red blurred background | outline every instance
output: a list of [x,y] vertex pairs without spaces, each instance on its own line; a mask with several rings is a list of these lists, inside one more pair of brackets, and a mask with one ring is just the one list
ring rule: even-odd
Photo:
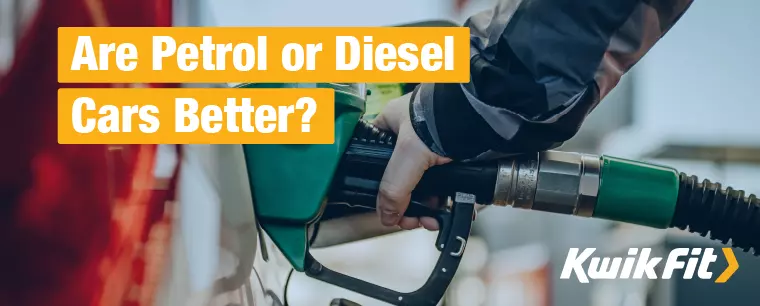
[[[16,43],[15,57],[9,70],[0,77],[0,101],[4,108],[0,128],[5,145],[0,156],[3,171],[0,175],[0,267],[0,305],[148,305],[160,271],[160,249],[168,241],[165,210],[172,194],[169,182],[153,179],[153,164],[156,147],[152,145],[58,145],[56,131],[57,89],[64,86],[57,83],[57,28],[63,26],[171,26],[171,0],[41,0]],[[78,84],[65,86],[87,87],[126,86],[122,84]]]

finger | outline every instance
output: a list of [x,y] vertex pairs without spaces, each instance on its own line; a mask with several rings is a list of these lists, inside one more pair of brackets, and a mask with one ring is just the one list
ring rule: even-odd
[[374,126],[381,130],[394,132],[394,134],[398,134],[400,128],[399,126],[400,122],[396,119],[392,118],[396,115],[385,113],[381,113],[370,123]]
[[[431,196],[424,201],[423,204],[428,207],[434,210],[438,210],[443,209],[445,203],[440,197],[436,196]],[[437,219],[430,217],[420,217],[420,225],[428,230],[433,231],[439,230],[439,225]]]
[[399,225],[400,219],[401,221],[402,216],[396,212],[383,210],[378,207],[378,213],[380,214],[380,218],[381,222],[384,226],[394,226]]
[[434,165],[441,165],[452,162],[453,161],[452,159],[447,157],[437,156],[437,157],[434,162]]
[[377,115],[372,122],[372,125],[382,130],[390,131],[394,129],[390,126],[390,124],[388,118],[388,117],[385,113],[381,113]]
[[418,148],[414,148],[415,143],[406,141],[400,141],[397,144],[386,168],[380,184],[377,205],[381,220],[384,225],[389,226],[397,225],[400,220],[400,216],[404,214],[409,204],[412,190],[416,187],[424,172],[429,166],[429,162],[419,153]]
[[440,229],[439,223],[438,222],[435,218],[429,217],[421,217],[419,221],[420,224],[426,229],[432,231],[436,231]]
[[408,110],[409,96],[407,95],[388,102],[380,114],[373,120],[372,124],[382,130],[391,131],[395,134],[399,133],[401,122],[406,118],[408,118]]
[[411,217],[402,217],[401,222],[400,220],[399,225],[402,229],[409,230],[416,229],[420,227],[420,223],[419,219]]

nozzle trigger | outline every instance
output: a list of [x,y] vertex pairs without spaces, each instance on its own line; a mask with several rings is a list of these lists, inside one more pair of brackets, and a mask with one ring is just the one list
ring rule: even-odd
[[309,254],[306,259],[307,263],[306,275],[313,278],[335,285],[390,304],[402,306],[403,305],[436,306],[443,297],[453,278],[460,264],[471,229],[475,210],[474,195],[464,196],[458,193],[450,210],[439,211],[436,216],[440,225],[440,230],[436,243],[436,247],[441,253],[433,271],[423,286],[413,292],[407,293],[399,292],[346,275],[326,268]]

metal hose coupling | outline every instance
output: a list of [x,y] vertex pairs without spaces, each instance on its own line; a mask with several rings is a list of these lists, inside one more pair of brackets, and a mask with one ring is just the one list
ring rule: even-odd
[[514,159],[502,161],[499,166],[494,195],[494,205],[503,206],[512,206],[518,208],[589,217],[593,216],[600,184],[601,161],[599,156],[571,152],[547,151],[531,155],[522,156]]

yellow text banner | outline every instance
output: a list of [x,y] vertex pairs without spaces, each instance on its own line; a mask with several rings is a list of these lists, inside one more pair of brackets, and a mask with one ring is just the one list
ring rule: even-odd
[[469,81],[470,59],[470,42],[469,29],[465,27],[289,27],[282,28],[180,27],[153,28],[123,27],[75,28],[63,27],[58,29],[58,79],[60,83],[195,83],[284,82],[424,82],[465,83]]
[[334,144],[334,90],[322,88],[263,89],[233,88],[108,88],[72,89],[67,88],[58,90],[58,143],[64,144]]

